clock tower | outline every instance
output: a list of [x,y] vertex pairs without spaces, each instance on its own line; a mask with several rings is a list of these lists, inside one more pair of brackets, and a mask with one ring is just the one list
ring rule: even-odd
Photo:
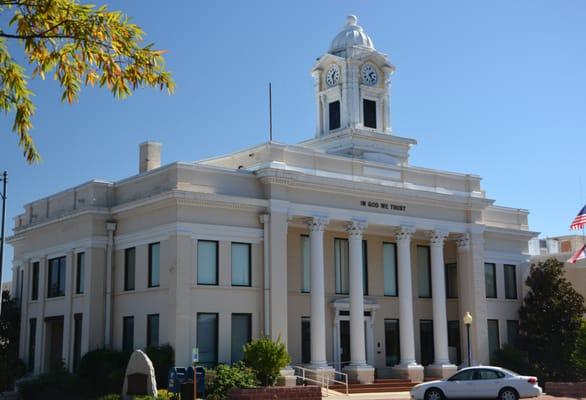
[[376,50],[371,39],[358,24],[357,16],[349,15],[342,29],[334,38],[327,53],[319,57],[311,71],[314,80],[316,103],[316,131],[314,139],[302,143],[306,146],[330,153],[394,165],[407,164],[409,148],[417,142],[412,139],[404,138],[394,135],[391,127],[390,108],[390,78],[395,69],[386,55]]

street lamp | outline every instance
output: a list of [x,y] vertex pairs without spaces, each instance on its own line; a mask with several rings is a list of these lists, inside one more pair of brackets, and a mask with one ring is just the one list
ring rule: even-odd
[[471,356],[470,335],[470,326],[473,322],[473,318],[470,312],[466,312],[466,313],[463,318],[463,321],[467,329],[467,340],[468,360],[468,367],[472,366],[471,365]]

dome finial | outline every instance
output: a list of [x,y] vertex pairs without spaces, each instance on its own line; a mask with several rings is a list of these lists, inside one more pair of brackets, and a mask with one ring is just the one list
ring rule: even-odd
[[348,15],[346,19],[346,25],[349,26],[356,26],[357,24],[358,18],[354,15]]

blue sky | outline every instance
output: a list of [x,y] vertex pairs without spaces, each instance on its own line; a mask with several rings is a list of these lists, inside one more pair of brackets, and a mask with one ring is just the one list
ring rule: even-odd
[[[129,99],[120,102],[101,89],[84,89],[79,102],[73,106],[62,104],[56,82],[35,80],[31,83],[37,106],[33,134],[44,160],[41,164],[30,166],[23,161],[15,136],[9,132],[12,117],[0,117],[0,169],[10,173],[7,232],[11,232],[13,219],[26,203],[94,178],[117,180],[137,173],[138,143],[147,139],[163,142],[163,162],[197,160],[247,147],[267,140],[267,82],[273,83],[274,140],[290,144],[312,137],[315,121],[313,86],[309,71],[316,57],[326,52],[331,40],[341,28],[348,13],[356,14],[378,50],[386,53],[397,68],[392,85],[392,117],[395,134],[417,139],[419,143],[411,152],[412,165],[480,175],[488,197],[497,200],[497,204],[530,209],[530,228],[551,236],[571,233],[567,226],[583,204],[586,191],[585,161],[586,127],[586,2],[578,0],[402,1],[216,1],[120,1],[108,1],[110,8],[124,11],[147,32],[147,40],[168,51],[167,64],[177,83],[176,95],[169,96],[152,89],[141,90]],[[11,247],[7,246],[3,278],[10,279]]]

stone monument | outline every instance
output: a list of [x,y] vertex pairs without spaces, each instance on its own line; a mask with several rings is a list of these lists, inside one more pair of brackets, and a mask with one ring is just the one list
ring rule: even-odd
[[157,394],[157,389],[154,366],[148,356],[141,350],[135,350],[132,354],[128,363],[125,374],[122,392],[122,400],[132,400],[134,396],[141,395],[146,395],[155,397]]

